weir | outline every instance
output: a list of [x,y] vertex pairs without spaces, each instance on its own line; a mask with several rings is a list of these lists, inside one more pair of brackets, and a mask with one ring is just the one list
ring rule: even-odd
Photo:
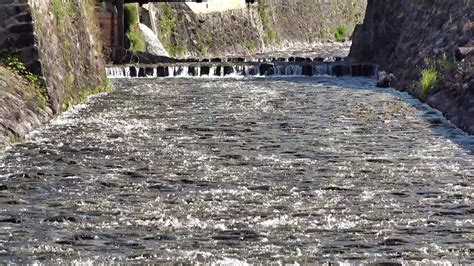
[[357,64],[328,62],[322,63],[311,63],[299,64],[287,62],[271,63],[243,63],[239,64],[223,62],[217,63],[203,63],[198,62],[194,63],[157,64],[145,65],[111,65],[107,66],[106,70],[108,78],[147,78],[170,77],[197,77],[201,76],[216,77],[224,77],[271,76],[321,76],[326,75],[333,76],[372,77],[376,75],[377,71],[377,66],[373,64]]

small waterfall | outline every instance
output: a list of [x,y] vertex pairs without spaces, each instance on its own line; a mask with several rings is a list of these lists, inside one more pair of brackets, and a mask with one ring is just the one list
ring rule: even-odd
[[162,56],[169,56],[167,52],[161,43],[157,36],[154,32],[152,32],[154,31],[144,24],[140,23],[139,27],[145,39],[146,44],[147,48],[147,52],[148,52],[155,55]]
[[106,69],[106,73],[108,77],[119,78],[130,78],[131,76],[129,67],[107,67]]
[[326,75],[342,77],[343,76],[366,77],[373,77],[377,70],[377,66],[370,64],[345,64],[324,62],[315,64],[305,63],[300,64],[283,62],[273,63],[237,64],[230,64],[226,62],[213,63],[209,62],[204,62],[198,63],[194,62],[188,64],[184,63],[174,64],[150,65],[124,65],[120,66],[116,65],[106,67],[107,76],[111,78],[148,78],[171,77],[229,77],[262,76],[319,76]]
[[285,75],[294,75],[298,76],[302,75],[302,67],[300,65],[296,65],[293,64],[286,66],[285,71]]

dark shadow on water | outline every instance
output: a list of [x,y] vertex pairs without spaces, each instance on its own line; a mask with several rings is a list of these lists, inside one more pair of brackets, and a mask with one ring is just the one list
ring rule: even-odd
[[424,121],[428,123],[435,134],[451,141],[459,146],[467,153],[474,156],[474,135],[470,135],[464,131],[458,128],[454,125],[438,110],[433,108],[408,94],[407,92],[402,92],[392,88],[383,89],[375,86],[376,81],[374,79],[366,78],[342,77],[343,78],[324,76],[320,77],[283,77],[273,78],[271,79],[285,81],[290,83],[307,84],[317,84],[331,86],[337,85],[348,90],[358,90],[373,91],[390,94],[407,103],[412,107],[416,108],[419,112]]

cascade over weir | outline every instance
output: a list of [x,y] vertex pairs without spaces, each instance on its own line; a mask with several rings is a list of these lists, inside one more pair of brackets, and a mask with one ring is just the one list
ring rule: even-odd
[[377,70],[377,66],[373,64],[350,63],[339,58],[325,58],[319,57],[315,58],[303,57],[282,57],[278,58],[224,58],[202,59],[171,59],[171,62],[150,64],[141,64],[107,65],[107,76],[114,78],[138,78],[171,77],[222,76],[318,76],[324,75],[337,76],[370,77],[376,76]]

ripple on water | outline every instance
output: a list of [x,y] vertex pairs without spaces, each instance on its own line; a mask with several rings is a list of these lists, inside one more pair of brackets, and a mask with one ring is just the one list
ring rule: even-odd
[[365,79],[335,79],[324,77],[284,79],[201,79],[115,80],[116,91],[93,99],[55,119],[47,126],[31,135],[26,143],[11,147],[0,159],[0,233],[0,251],[4,261],[22,263],[43,262],[88,263],[114,260],[163,263],[177,262],[186,263],[236,264],[314,262],[366,262],[386,265],[410,262],[445,265],[454,262],[472,264],[473,213],[474,139],[454,127],[438,112],[403,93],[375,88]]

